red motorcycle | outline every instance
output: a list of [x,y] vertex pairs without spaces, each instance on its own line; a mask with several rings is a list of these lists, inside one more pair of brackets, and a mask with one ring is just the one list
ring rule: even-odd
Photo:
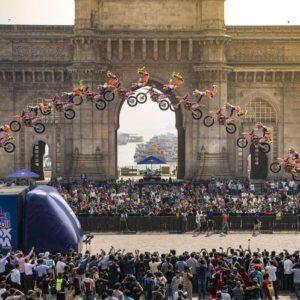
[[42,105],[38,105],[40,111],[42,115],[49,115],[54,109],[58,112],[63,112],[65,117],[66,118],[70,120],[74,118],[76,114],[73,108],[74,104],[71,102],[58,102],[57,98],[55,97],[52,99],[45,99],[46,103],[47,101],[48,103]]
[[176,97],[176,101],[171,103],[170,108],[173,111],[178,111],[181,105],[182,106],[183,106],[185,110],[190,111],[192,112],[192,116],[195,120],[199,120],[202,118],[203,114],[200,108],[204,107],[205,106],[201,104],[196,102],[189,101],[187,95],[186,95],[182,97]]
[[133,86],[133,88],[129,90],[125,88],[119,87],[116,90],[116,92],[121,100],[121,101],[125,101],[126,100],[128,105],[131,107],[135,107],[139,102],[141,104],[146,102],[147,98],[147,95],[144,93],[138,93],[136,97],[135,95],[136,91]]
[[254,130],[252,129],[251,131],[247,133],[243,133],[244,136],[237,139],[237,145],[239,148],[243,148],[247,147],[247,146],[250,141],[250,144],[258,145],[260,149],[263,153],[267,153],[269,152],[271,148],[269,143],[266,142],[261,138],[254,134]]
[[34,115],[27,114],[24,112],[20,114],[13,117],[15,119],[9,123],[10,127],[13,132],[18,132],[21,128],[22,124],[23,124],[27,127],[33,127],[35,132],[40,134],[44,132],[45,130],[45,126],[46,125],[42,124],[43,116],[39,115],[34,116]]
[[14,145],[15,139],[15,138],[9,135],[10,136],[5,136],[1,138],[0,139],[0,147],[5,149],[4,150],[8,153],[10,153],[14,152],[15,148],[15,143]]
[[219,125],[222,125],[226,127],[226,129],[227,133],[232,134],[236,132],[236,126],[234,123],[234,118],[228,117],[222,114],[220,109],[217,111],[213,111],[209,112],[213,115],[209,115],[204,118],[203,123],[206,127],[210,127],[214,125],[215,120],[215,118]]
[[[161,93],[161,94],[152,87],[151,87],[147,90],[146,94],[147,94],[149,93],[150,97],[150,98],[153,102],[157,102],[159,104],[159,108],[164,111],[168,109],[170,106],[169,94]],[[137,95],[137,99],[141,99],[141,94],[145,94],[145,93],[138,93]]]
[[293,166],[289,161],[289,158],[284,159],[282,158],[277,158],[278,161],[276,162],[271,163],[270,168],[270,169],[273,173],[277,173],[281,171],[282,168],[286,173],[292,174],[292,178],[296,181],[300,181],[300,169],[298,168],[295,170]]
[[106,107],[106,102],[102,99],[103,95],[104,94],[98,93],[88,92],[86,95],[86,100],[91,102],[94,103],[95,103],[96,108],[99,110],[104,110]]

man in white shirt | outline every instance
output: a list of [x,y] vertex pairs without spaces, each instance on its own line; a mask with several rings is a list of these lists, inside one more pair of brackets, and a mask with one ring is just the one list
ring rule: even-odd
[[33,273],[33,269],[36,265],[36,263],[29,263],[27,258],[25,261],[25,272],[24,287],[24,291],[26,294],[28,290],[34,290],[34,284],[35,282]]
[[9,251],[5,257],[4,258],[2,254],[0,254],[0,278],[5,272],[5,266],[7,262],[7,258],[10,256],[10,252]]
[[58,275],[59,273],[63,274],[64,273],[64,269],[66,265],[63,261],[63,260],[62,256],[56,264],[56,274]]
[[269,279],[272,281],[274,290],[275,298],[276,299],[278,299],[277,282],[277,278],[276,274],[277,270],[276,263],[273,261],[271,261],[271,263],[265,267],[266,272],[269,274]]
[[284,289],[288,291],[290,291],[292,290],[293,280],[293,275],[292,270],[293,264],[291,260],[289,255],[287,255],[285,260],[284,263]]
[[17,289],[20,290],[21,288],[21,275],[19,270],[19,266],[18,264],[14,267],[16,268],[12,270],[10,275],[11,279],[12,287]]

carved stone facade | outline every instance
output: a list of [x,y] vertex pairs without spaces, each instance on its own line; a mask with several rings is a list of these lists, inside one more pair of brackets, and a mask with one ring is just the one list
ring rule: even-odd
[[[172,71],[181,71],[186,82],[178,91],[178,95],[189,93],[196,87],[202,90],[210,88],[212,84],[218,84],[219,90],[213,101],[207,102],[205,114],[222,106],[226,100],[251,108],[255,117],[238,125],[238,132],[234,135],[228,135],[223,127],[215,126],[211,128],[204,127],[202,121],[193,120],[189,113],[181,112],[176,114],[176,126],[178,130],[179,156],[179,177],[189,179],[206,178],[212,176],[246,176],[249,149],[237,150],[236,140],[242,132],[252,127],[257,120],[268,121],[264,102],[271,107],[274,118],[268,123],[275,134],[271,152],[268,156],[269,161],[286,153],[290,144],[300,149],[299,132],[299,119],[300,103],[297,99],[300,91],[300,26],[241,27],[224,27],[224,0],[167,0],[163,1],[155,0],[75,0],[76,16],[74,26],[0,26],[0,123],[6,123],[28,103],[35,103],[40,96],[49,97],[71,89],[78,84],[78,80],[83,79],[91,89],[96,89],[97,85],[105,80],[106,70],[110,69],[116,72],[124,86],[128,86],[136,80],[136,67],[146,65],[152,79],[157,85],[165,83]],[[46,132],[42,135],[33,134],[33,130],[26,128],[15,134],[17,147],[14,154],[0,152],[1,176],[22,167],[29,168],[34,144],[41,140],[49,145],[54,176],[62,176],[66,178],[78,178],[81,173],[87,173],[89,179],[114,179],[117,175],[117,132],[122,104],[117,98],[103,111],[99,111],[90,103],[84,103],[76,109],[76,118],[72,121],[66,120],[60,113],[46,119]]]

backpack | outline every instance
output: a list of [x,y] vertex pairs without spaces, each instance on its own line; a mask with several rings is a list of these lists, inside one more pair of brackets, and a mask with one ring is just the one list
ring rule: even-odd
[[215,294],[216,292],[216,283],[214,279],[208,283],[208,289],[207,287],[208,292],[212,293],[210,294]]
[[91,294],[92,292],[91,282],[83,281],[84,289],[84,293],[87,295]]

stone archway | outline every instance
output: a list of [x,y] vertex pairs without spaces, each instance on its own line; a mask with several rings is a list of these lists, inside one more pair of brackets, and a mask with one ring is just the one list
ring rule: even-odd
[[[177,159],[177,178],[180,179],[184,179],[185,173],[185,130],[183,124],[183,113],[180,109],[179,111],[175,112],[175,126],[177,130],[178,134],[177,135],[178,150]],[[118,151],[117,134],[120,126],[120,122],[119,124],[121,110],[124,103],[124,101],[122,101],[120,105],[117,107],[116,112],[116,116],[115,139],[115,161],[117,162],[118,160]],[[153,86],[157,89],[161,91],[163,90],[163,84],[158,81],[154,80],[149,80],[148,84],[149,86]],[[170,100],[175,99],[175,95],[171,94]],[[117,163],[116,165],[116,174],[118,174],[117,169]],[[146,101],[150,101],[149,99]]]

